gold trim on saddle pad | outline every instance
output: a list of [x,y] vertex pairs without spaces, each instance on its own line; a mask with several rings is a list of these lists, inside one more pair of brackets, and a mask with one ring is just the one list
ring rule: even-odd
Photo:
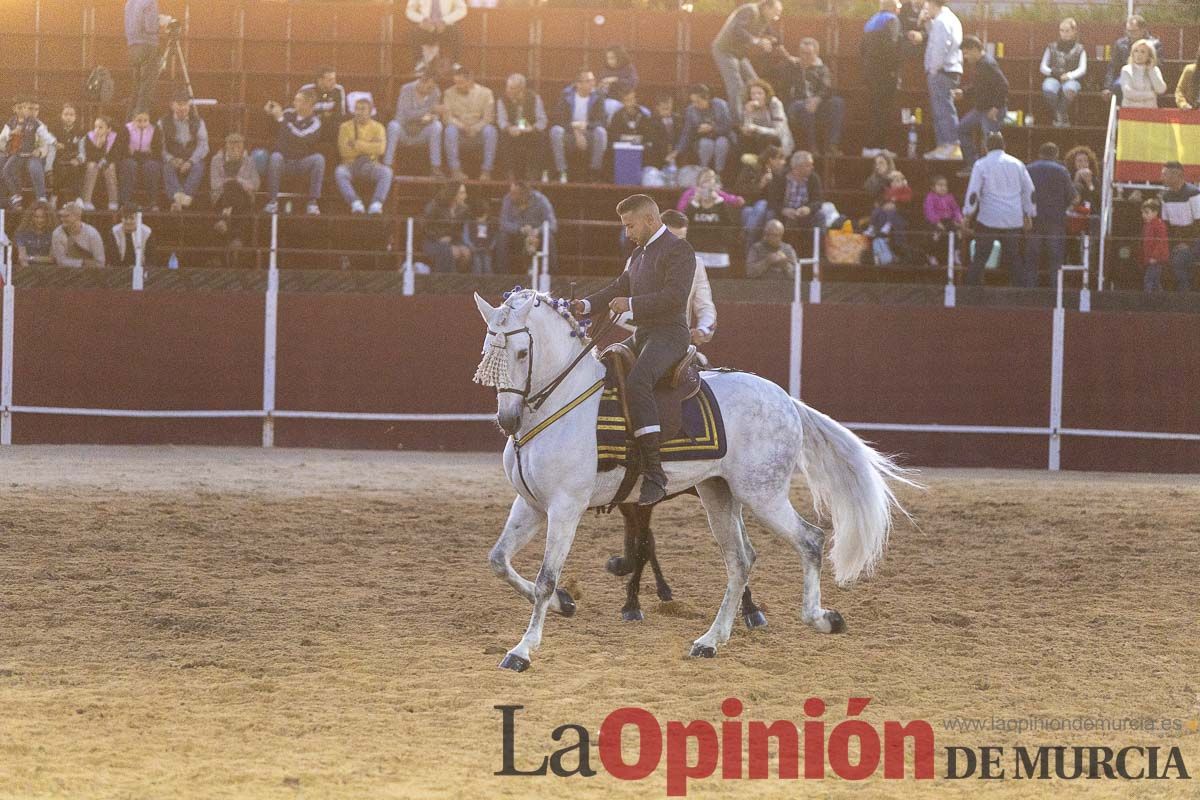
[[[682,434],[662,444],[660,450],[665,460],[720,458],[723,454],[723,425],[718,423],[712,404],[712,396],[706,384],[688,403],[696,402],[703,425],[702,433],[694,438]],[[597,418],[598,458],[602,465],[616,465],[624,460],[627,450],[623,440],[626,431],[624,418],[620,411],[619,395],[615,388],[606,388],[601,397],[600,413]],[[622,444],[608,444],[602,442],[615,440],[619,434]]]

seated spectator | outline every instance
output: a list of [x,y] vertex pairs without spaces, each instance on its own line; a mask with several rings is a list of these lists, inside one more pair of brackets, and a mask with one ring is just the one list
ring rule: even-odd
[[1026,236],[1026,273],[1033,282],[1037,280],[1043,261],[1047,261],[1048,273],[1053,277],[1063,265],[1065,257],[1067,215],[1078,197],[1068,170],[1058,161],[1059,149],[1055,143],[1047,142],[1040,145],[1038,159],[1027,167],[1034,186],[1034,202],[1036,207],[1031,234]]
[[450,182],[443,185],[437,194],[425,207],[422,222],[424,241],[424,257],[430,261],[432,270],[439,273],[467,272],[470,268],[473,254],[471,248],[463,239],[464,227],[469,218],[466,187],[460,182]]
[[957,200],[949,190],[948,179],[940,174],[932,178],[930,191],[926,196],[923,206],[924,216],[931,233],[927,257],[930,266],[939,266],[941,262],[940,254],[946,251],[945,243],[950,232],[962,226],[963,216]]
[[1081,172],[1086,172],[1086,182],[1088,189],[1081,197],[1083,202],[1092,201],[1091,208],[1099,209],[1099,187],[1094,178],[1099,174],[1099,165],[1098,158],[1093,150],[1085,145],[1078,145],[1067,152],[1064,162],[1074,181],[1079,185]]
[[[1008,82],[995,59],[985,53],[983,44],[976,36],[968,36],[963,39],[962,50],[963,61],[975,67],[972,84],[964,90],[955,90],[955,96],[965,95],[973,109],[961,117],[958,128],[958,136],[962,152],[963,168],[959,174],[963,177],[969,176],[971,167],[977,159],[981,140],[985,142],[991,133],[1000,132],[1007,112]],[[926,158],[934,158],[930,153]]]
[[94,211],[93,197],[95,186],[100,175],[104,176],[107,188],[108,208],[111,212],[119,209],[118,200],[120,195],[118,185],[117,164],[123,163],[126,144],[119,132],[112,130],[110,121],[105,117],[97,117],[91,132],[85,136],[83,145],[84,165],[84,179],[80,198],[83,210]]
[[1156,60],[1161,56],[1161,42],[1149,32],[1144,18],[1140,14],[1128,17],[1125,26],[1126,35],[1115,42],[1111,48],[1111,58],[1108,65],[1104,81],[1103,97],[1106,104],[1113,94],[1117,95],[1118,105],[1122,104],[1120,74],[1124,66],[1129,63],[1132,47],[1138,41],[1147,40],[1156,52]]
[[136,194],[143,193],[146,199],[146,205],[154,211],[158,210],[162,172],[162,139],[159,129],[151,123],[149,111],[137,110],[132,120],[125,127],[125,146],[120,167],[120,205],[128,205]]
[[600,71],[598,81],[598,89],[607,96],[615,99],[619,99],[614,92],[615,87],[619,85],[628,89],[636,89],[638,84],[638,73],[626,49],[620,45],[613,45],[606,48],[604,56],[605,64]]
[[869,225],[864,233],[872,242],[872,248],[875,264],[879,266],[890,266],[903,256],[907,223],[903,215],[897,207],[897,202],[885,194],[876,204],[872,212]]
[[746,242],[751,244],[758,239],[770,215],[768,204],[768,191],[775,177],[782,174],[786,171],[787,160],[780,148],[773,146],[768,146],[750,163],[743,164],[734,185],[735,193],[743,198],[744,204],[741,210],[741,222]]
[[83,142],[87,132],[85,125],[79,120],[78,108],[72,102],[63,105],[58,125],[52,127],[52,133],[56,139],[52,186],[56,200],[62,202],[70,202],[78,198],[81,193],[85,167]]
[[872,173],[868,177],[864,184],[864,191],[875,201],[891,184],[891,174],[896,171],[895,160],[891,155],[884,153],[874,156]]
[[795,147],[782,102],[775,94],[770,84],[763,80],[759,79],[748,84],[742,110],[738,139],[740,153],[760,153],[765,147],[773,145],[780,148],[785,157],[789,156]]
[[213,156],[210,165],[210,187],[213,207],[219,216],[213,229],[231,246],[240,247],[249,237],[250,215],[253,209],[254,195],[260,187],[260,175],[252,159],[246,154],[244,137],[237,132],[226,135],[224,147]]
[[1175,292],[1186,292],[1190,290],[1193,265],[1200,255],[1200,190],[1194,185],[1186,182],[1182,165],[1175,160],[1164,164],[1162,179],[1165,189],[1161,197],[1162,219],[1166,223],[1171,253],[1170,262],[1175,281]]
[[559,182],[567,182],[567,153],[565,141],[570,131],[573,151],[590,153],[589,164],[590,173],[588,177],[593,182],[600,182],[604,157],[608,141],[604,97],[595,87],[595,77],[589,69],[579,70],[575,83],[563,90],[553,114],[553,126],[550,130],[550,143]]
[[121,209],[121,221],[112,228],[111,233],[112,248],[107,257],[107,264],[113,266],[132,267],[136,265],[138,248],[142,249],[142,266],[153,263],[152,250],[152,229],[145,224],[137,225],[138,208],[134,206],[126,206]]
[[1185,66],[1178,81],[1175,95],[1177,107],[1183,110],[1191,110],[1200,108],[1200,47],[1198,47],[1194,62]]
[[414,72],[420,73],[438,57],[444,55],[455,61],[459,57],[461,35],[457,25],[467,14],[467,6],[464,0],[407,0],[406,16],[416,27],[411,30],[410,40],[414,48]]
[[483,181],[491,180],[498,142],[498,134],[495,124],[495,99],[492,90],[475,82],[472,72],[468,68],[460,66],[455,69],[454,86],[444,94],[444,116],[446,157],[454,180],[461,181],[466,180],[467,176],[462,170],[460,152],[465,147],[480,147],[483,153],[479,179]]
[[719,182],[715,173],[706,169],[698,179],[696,188],[687,204],[682,210],[688,220],[690,239],[697,256],[708,270],[724,270],[729,268],[731,245],[736,241],[738,226],[737,213],[731,205],[727,203],[719,190]]
[[741,208],[744,204],[744,198],[724,191],[720,178],[713,169],[704,169],[698,173],[695,185],[684,189],[676,205],[676,209],[684,213],[695,195],[700,192],[714,192],[722,197],[725,202],[734,208]]
[[82,208],[77,204],[72,203],[63,206],[59,213],[60,225],[53,231],[51,249],[54,262],[57,266],[79,268],[104,267],[106,262],[105,249],[101,236],[95,228],[82,221]]
[[889,176],[889,186],[884,190],[883,197],[888,200],[901,204],[911,203],[913,196],[912,190],[908,183],[906,176],[900,170],[894,170]]
[[0,131],[0,152],[6,153],[7,157],[0,172],[8,194],[10,209],[18,210],[22,201],[21,187],[23,180],[28,178],[32,184],[36,200],[47,201],[45,173],[47,160],[55,144],[55,140],[48,127],[38,119],[39,103],[30,99],[21,99],[16,106],[16,114]]
[[1054,114],[1053,126],[1058,127],[1070,127],[1069,111],[1080,91],[1082,81],[1087,71],[1087,51],[1078,38],[1078,27],[1074,18],[1066,18],[1059,24],[1059,40],[1046,46],[1040,66],[1040,71],[1043,76],[1042,92],[1048,106]]
[[318,67],[316,82],[303,85],[299,91],[308,91],[314,95],[313,111],[321,123],[320,137],[324,144],[335,145],[341,123],[349,117],[346,89],[338,81],[336,71],[332,66]]
[[1158,96],[1166,92],[1167,87],[1157,63],[1157,56],[1154,47],[1145,40],[1140,40],[1131,47],[1129,63],[1122,67],[1120,75],[1121,108],[1158,108]]
[[383,160],[385,166],[394,168],[396,150],[399,145],[409,146],[426,145],[428,152],[431,175],[436,178],[446,177],[442,165],[442,144],[443,124],[440,117],[443,111],[442,95],[432,70],[426,70],[413,81],[402,86],[398,96],[394,118],[387,124],[387,147]]
[[1143,270],[1143,288],[1145,293],[1153,293],[1162,291],[1161,277],[1163,265],[1169,262],[1171,254],[1167,228],[1161,217],[1162,203],[1156,198],[1150,198],[1143,202],[1141,210],[1143,223],[1140,259]]
[[551,270],[555,261],[557,222],[554,210],[545,195],[532,189],[523,180],[512,183],[502,203],[500,219],[500,228],[495,246],[495,269],[498,274],[512,273],[517,274],[528,271],[530,258],[542,248],[542,223],[548,223],[550,236],[548,256]]
[[712,97],[710,89],[705,84],[695,84],[689,88],[689,104],[685,111],[682,131],[675,149],[666,157],[668,162],[675,163],[680,155],[697,163],[703,168],[713,167],[719,173],[724,173],[729,154],[736,140],[730,108],[723,99]]
[[844,99],[833,95],[831,72],[819,57],[819,43],[809,36],[800,41],[797,56],[786,55],[785,73],[788,86],[784,92],[787,103],[787,111],[793,127],[799,132],[797,145],[816,153],[831,156],[840,156],[841,131],[845,113]]
[[476,274],[492,274],[493,270],[492,266],[496,237],[495,226],[490,224],[487,202],[479,201],[470,205],[469,210],[470,219],[465,223],[464,239],[472,251],[472,272]]
[[504,92],[496,103],[497,124],[501,134],[503,156],[509,178],[513,180],[526,180],[534,178],[541,171],[542,157],[545,148],[548,120],[542,99],[537,93],[528,88],[525,76],[519,73],[508,76]]
[[683,129],[682,115],[674,110],[674,98],[669,94],[659,94],[655,99],[653,112],[650,119],[648,137],[643,157],[643,166],[665,167],[668,162],[668,158],[674,154],[675,148]]
[[903,50],[903,31],[898,12],[900,5],[896,0],[879,0],[879,10],[865,24],[859,50],[860,64],[870,65],[870,72],[863,77],[869,86],[869,123],[865,131],[863,157],[873,157],[886,150],[895,133],[895,98],[899,84]]
[[335,170],[335,179],[342,197],[350,206],[352,214],[364,213],[364,203],[353,186],[353,180],[369,181],[373,188],[371,201],[366,210],[371,215],[382,214],[384,204],[391,189],[393,178],[392,170],[379,162],[386,152],[386,133],[382,124],[372,118],[373,108],[370,100],[362,97],[356,101],[353,118],[343,123],[340,128],[338,142],[341,163]]
[[308,176],[307,214],[320,215],[319,201],[324,177],[325,159],[318,149],[322,124],[314,112],[315,95],[309,91],[300,91],[293,98],[294,107],[286,110],[276,101],[269,101],[265,107],[266,113],[274,119],[277,127],[275,144],[267,168],[268,201],[263,211],[268,214],[276,214],[278,210],[278,196],[282,180],[284,176],[304,175]]
[[171,114],[160,121],[158,126],[162,135],[163,151],[163,175],[167,196],[172,202],[171,210],[176,212],[190,207],[202,184],[204,174],[205,160],[209,154],[209,145],[207,127],[196,111],[189,96],[185,92],[176,95],[171,103]]
[[608,125],[608,141],[613,142],[628,142],[643,145],[643,163],[647,163],[645,154],[649,148],[649,141],[652,135],[653,117],[639,104],[636,90],[619,84],[611,90],[611,96],[618,98],[621,104],[619,109],[611,115]]
[[785,229],[783,223],[778,220],[770,220],[764,226],[762,236],[750,249],[746,264],[746,277],[751,278],[793,278],[799,262],[799,258],[793,246],[783,241]]
[[54,215],[53,210],[46,201],[36,201],[25,211],[18,228],[13,237],[13,243],[17,249],[17,261],[22,266],[53,264],[52,249],[52,240]]
[[806,249],[813,229],[823,225],[821,206],[823,200],[821,180],[814,170],[814,161],[811,153],[801,150],[793,153],[790,159],[790,170],[775,177],[768,194],[768,204],[772,214],[784,224],[786,234],[802,251]]

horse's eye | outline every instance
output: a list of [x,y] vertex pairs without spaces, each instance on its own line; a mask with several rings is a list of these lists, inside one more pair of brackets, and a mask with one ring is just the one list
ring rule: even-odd
[[522,360],[526,358],[528,354],[528,349],[521,349],[516,354],[518,360]]

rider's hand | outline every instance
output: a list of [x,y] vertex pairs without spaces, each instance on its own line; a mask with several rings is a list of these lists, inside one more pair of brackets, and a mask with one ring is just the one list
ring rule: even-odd
[[612,300],[609,305],[610,309],[613,313],[620,314],[630,310],[630,298],[624,297],[617,297]]
[[570,310],[573,315],[578,316],[584,316],[586,313],[584,302],[578,299],[570,301]]

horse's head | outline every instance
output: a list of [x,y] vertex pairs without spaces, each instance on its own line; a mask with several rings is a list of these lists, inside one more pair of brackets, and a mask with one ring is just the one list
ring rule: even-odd
[[494,308],[476,293],[475,302],[488,328],[483,345],[483,357],[474,377],[475,382],[497,388],[497,422],[505,433],[513,435],[518,431],[522,415],[531,399],[561,373],[584,345],[584,332],[565,308],[565,301],[556,301],[548,295],[518,288],[507,294],[504,303]]

